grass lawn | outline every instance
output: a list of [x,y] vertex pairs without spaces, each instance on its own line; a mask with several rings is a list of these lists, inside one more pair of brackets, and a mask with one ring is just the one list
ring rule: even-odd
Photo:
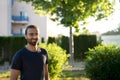
[[0,78],[0,80],[11,80],[8,78]]
[[[63,71],[63,72],[62,76],[58,79],[56,80],[91,80],[85,77],[85,73],[84,70],[82,71],[75,70],[77,71],[73,70],[75,71],[68,70],[67,70]],[[10,72],[5,72],[7,73],[0,73],[0,80],[11,80],[9,79],[10,75]]]

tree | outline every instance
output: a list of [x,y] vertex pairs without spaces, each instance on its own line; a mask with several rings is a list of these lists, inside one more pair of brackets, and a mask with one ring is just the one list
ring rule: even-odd
[[103,18],[107,18],[113,11],[113,3],[110,2],[110,0],[19,0],[21,1],[32,2],[32,6],[33,4],[35,11],[38,13],[42,13],[40,12],[44,11],[52,17],[50,18],[54,21],[56,21],[60,24],[64,25],[66,27],[70,27],[70,54],[72,54],[71,59],[73,59],[72,44],[72,27],[76,28],[78,32],[79,27],[79,23],[80,21],[84,23],[83,24],[87,21],[85,20],[91,16],[95,18],[97,20],[99,20]]

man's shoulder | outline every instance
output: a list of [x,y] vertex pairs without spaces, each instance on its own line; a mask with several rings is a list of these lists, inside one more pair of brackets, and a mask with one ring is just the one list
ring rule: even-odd
[[44,48],[40,48],[41,53],[47,55],[47,50]]
[[25,51],[25,47],[22,48],[17,51],[18,52],[20,52]]
[[25,47],[22,48],[17,51],[16,52],[17,56],[18,55],[22,54],[25,50]]
[[40,46],[40,50],[45,51],[47,50],[45,48],[41,48]]

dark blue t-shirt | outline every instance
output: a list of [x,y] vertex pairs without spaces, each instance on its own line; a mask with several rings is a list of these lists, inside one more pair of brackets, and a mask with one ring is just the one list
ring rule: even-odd
[[23,48],[17,52],[16,53],[13,57],[13,59],[11,65],[11,69],[16,69],[21,71],[21,74],[20,79],[23,80],[44,80],[45,78],[45,69],[44,71],[45,64],[48,64],[48,55],[46,50],[42,48],[41,47],[38,51],[34,52],[29,51],[28,49],[24,47],[25,48]]

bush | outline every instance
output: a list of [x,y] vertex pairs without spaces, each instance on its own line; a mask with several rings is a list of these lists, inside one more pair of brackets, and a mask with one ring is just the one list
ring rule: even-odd
[[61,38],[61,42],[60,46],[67,51],[66,52],[66,53],[70,53],[69,50],[69,37],[65,36],[62,36]]
[[23,47],[24,45],[25,47],[26,41],[24,37],[25,36],[0,36],[0,64],[5,63],[3,62],[7,61],[11,62],[11,60],[16,51]]
[[67,63],[69,63],[67,61],[67,57],[68,57],[65,50],[64,50],[60,47],[58,46],[54,43],[46,45],[47,44],[41,43],[43,44],[39,44],[41,45],[39,46],[44,48],[48,51],[49,55],[48,57],[49,59],[49,65],[48,69],[50,74],[51,80],[53,80],[60,76],[62,72],[62,71]]
[[120,80],[120,46],[109,44],[104,44],[100,45],[96,47],[93,49],[89,49],[89,51],[85,53],[88,55],[87,57],[86,66],[85,64],[86,75],[90,78],[92,79],[90,80]]
[[74,55],[75,61],[79,61],[84,60],[86,56],[85,53],[87,50],[88,52],[88,48],[92,48],[96,46],[97,44],[97,40],[96,35],[90,35],[82,34],[80,35],[74,35]]
[[48,39],[47,44],[51,43],[55,43],[56,41],[55,37],[48,37]]

